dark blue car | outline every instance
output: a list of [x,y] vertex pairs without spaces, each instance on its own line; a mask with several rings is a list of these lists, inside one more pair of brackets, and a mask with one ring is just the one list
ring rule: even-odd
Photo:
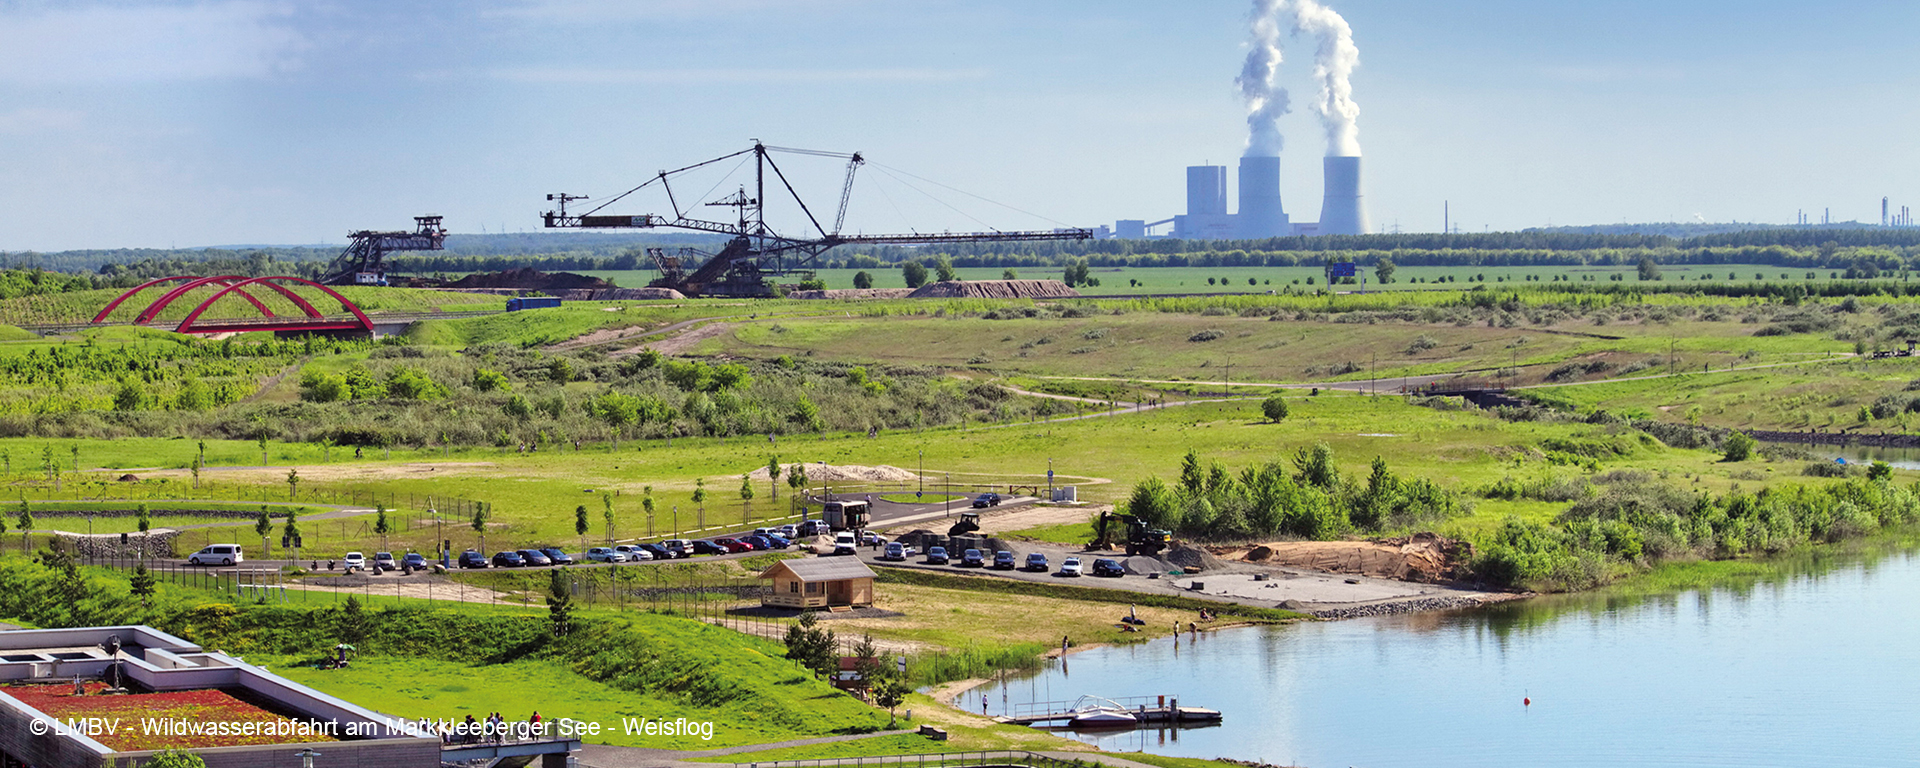
[[695,540],[692,544],[693,555],[717,555],[728,554],[730,550],[709,540]]
[[636,545],[638,548],[652,554],[655,560],[663,560],[670,559],[675,556],[673,552],[660,544],[652,543],[644,543]]
[[428,565],[427,561],[421,553],[413,552],[409,552],[402,557],[401,564],[403,568],[412,569],[425,569]]
[[459,556],[457,565],[461,568],[485,568],[489,567],[489,562],[487,558],[483,553],[473,550],[466,550]]
[[498,567],[522,567],[526,565],[524,558],[517,552],[511,551],[501,551],[492,556],[492,565]]
[[549,547],[538,550],[554,565],[571,565],[575,563],[574,559],[558,548]]
[[519,550],[518,553],[526,566],[548,566],[554,564],[540,550],[534,549],[527,550]]

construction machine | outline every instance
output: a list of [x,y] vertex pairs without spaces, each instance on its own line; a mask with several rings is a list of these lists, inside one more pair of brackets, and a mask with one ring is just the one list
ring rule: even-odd
[[[681,255],[669,256],[663,251],[649,253],[661,275],[650,286],[676,290],[688,296],[768,297],[774,294],[773,278],[810,269],[820,255],[835,246],[850,244],[914,245],[1013,241],[1084,240],[1094,237],[1091,228],[1066,228],[1044,231],[998,231],[966,233],[851,235],[841,234],[856,173],[866,160],[861,154],[774,147],[755,141],[750,148],[675,170],[658,172],[653,178],[582,213],[569,213],[568,204],[588,197],[561,193],[546,195],[558,207],[543,214],[545,228],[674,228],[728,235],[732,238],[715,254],[683,251]],[[754,165],[753,194],[742,187],[732,194],[703,205],[736,209],[732,223],[694,218],[673,190],[673,179],[694,170],[751,154]],[[847,160],[846,173],[833,228],[826,228],[801,198],[771,155],[776,152]],[[776,233],[766,222],[766,190],[770,170],[772,179],[803,212],[813,231],[802,237]],[[626,197],[656,184],[664,191],[673,214],[608,215],[599,212]],[[688,273],[688,256],[705,256],[703,264]]]
[[979,523],[979,513],[968,511],[962,513],[959,521],[950,526],[947,535],[951,537],[964,535],[978,531],[981,527]]
[[329,285],[387,285],[385,255],[396,252],[442,250],[447,233],[443,225],[441,215],[415,216],[416,227],[415,231],[357,231],[349,233],[351,243],[326,269],[319,282]]
[[1110,535],[1115,523],[1124,524],[1126,536],[1125,550],[1128,557],[1137,555],[1156,556],[1171,545],[1171,532],[1164,529],[1153,528],[1149,523],[1134,515],[1103,512],[1096,521],[1096,540],[1090,545],[1090,549],[1103,550],[1111,546]]

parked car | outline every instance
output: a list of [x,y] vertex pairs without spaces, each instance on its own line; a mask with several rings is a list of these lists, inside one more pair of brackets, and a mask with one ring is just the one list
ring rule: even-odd
[[721,555],[729,553],[731,550],[711,540],[694,540],[691,545],[693,554],[700,555]]
[[457,564],[460,568],[489,568],[489,562],[485,555],[478,551],[469,549],[462,552],[458,559]]
[[995,552],[993,557],[992,568],[998,570],[1013,570],[1016,566],[1014,553],[1010,551],[1003,550]]
[[729,553],[749,552],[753,550],[752,546],[735,538],[727,537],[712,539],[714,544],[718,545]]
[[534,549],[517,551],[525,565],[531,567],[539,567],[552,565],[551,560],[544,555],[541,551]]
[[188,556],[189,565],[236,565],[243,562],[241,547],[236,544],[212,544]]
[[891,542],[886,544],[882,554],[878,559],[886,561],[904,561],[906,558],[906,549],[903,544],[896,542]]
[[673,553],[668,550],[660,544],[650,543],[642,543],[635,546],[640,550],[650,555],[652,560],[666,560],[673,558]]
[[791,547],[792,543],[791,539],[776,533],[773,533],[762,536],[769,541],[773,549],[786,549]]
[[1076,557],[1068,557],[1063,561],[1061,566],[1056,575],[1064,577],[1078,577],[1082,575],[1083,571],[1082,565],[1080,559]]
[[687,540],[673,539],[661,541],[659,545],[666,549],[676,558],[685,558],[695,554],[691,542]]
[[798,525],[797,534],[802,537],[824,535],[832,531],[825,521],[819,520],[804,520]]
[[764,551],[773,549],[773,544],[770,538],[761,534],[752,534],[738,537],[740,541],[751,546],[757,551]]
[[798,526],[791,524],[785,524],[778,527],[778,532],[785,538],[791,540],[798,537]]
[[887,539],[883,536],[871,531],[862,531],[860,535],[860,544],[863,546],[875,546],[887,543]]
[[367,566],[367,561],[365,557],[361,552],[353,551],[345,554],[342,560],[343,571],[352,572],[356,570],[364,570]]
[[571,565],[575,563],[575,560],[561,549],[556,547],[550,547],[539,550],[543,554],[555,565]]
[[526,563],[523,557],[517,551],[502,551],[494,554],[491,559],[492,565],[496,567],[524,567]]
[[586,559],[592,562],[617,563],[623,563],[628,561],[627,555],[608,547],[594,547],[587,550]]
[[424,569],[428,567],[428,562],[422,554],[415,552],[409,552],[401,557],[401,564],[404,569]]
[[629,561],[645,561],[654,559],[652,554],[638,545],[623,545],[614,546],[614,550],[626,556]]
[[853,532],[842,532],[836,536],[832,555],[853,555],[857,554],[858,545]]
[[1092,575],[1099,577],[1120,577],[1125,575],[1125,570],[1117,560],[1105,558],[1095,559],[1092,566]]
[[925,563],[928,564],[949,564],[949,557],[945,548],[941,546],[932,546],[927,549]]
[[972,508],[985,508],[993,506],[997,506],[1001,503],[1002,498],[999,494],[990,492],[982,494],[975,499],[972,503]]
[[984,555],[981,550],[974,548],[969,548],[963,551],[961,559],[957,566],[964,567],[984,567],[985,563]]
[[1050,566],[1045,553],[1034,552],[1027,555],[1025,561],[1024,569],[1028,571],[1037,572],[1045,572],[1049,570]]
[[394,556],[389,552],[377,552],[373,560],[373,567],[382,571],[388,571],[397,570],[398,566]]

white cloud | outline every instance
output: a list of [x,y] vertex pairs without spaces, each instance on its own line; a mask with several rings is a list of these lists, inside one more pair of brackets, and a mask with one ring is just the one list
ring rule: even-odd
[[867,69],[612,69],[576,68],[518,68],[490,70],[487,75],[497,79],[513,82],[553,84],[632,84],[800,83],[873,82],[946,82],[982,79],[990,74],[984,69],[871,68]]
[[285,6],[245,0],[180,4],[100,4],[81,7],[0,10],[0,81],[39,85],[104,82],[148,82],[263,78],[295,65],[295,55],[303,46],[302,37],[285,23],[292,12]]

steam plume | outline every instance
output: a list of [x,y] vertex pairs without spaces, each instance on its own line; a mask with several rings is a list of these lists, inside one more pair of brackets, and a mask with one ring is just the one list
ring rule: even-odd
[[1236,82],[1247,106],[1249,133],[1245,156],[1278,156],[1284,143],[1277,124],[1279,117],[1290,112],[1289,93],[1278,84],[1278,70],[1283,58],[1280,42],[1279,15],[1285,0],[1254,0],[1250,21],[1250,49]]
[[1322,87],[1314,109],[1319,115],[1327,135],[1329,156],[1359,156],[1361,152],[1357,136],[1358,105],[1352,99],[1351,75],[1359,60],[1358,50],[1353,41],[1351,27],[1341,15],[1316,0],[1288,0],[1296,33],[1305,32],[1315,35],[1319,40],[1313,74]]

